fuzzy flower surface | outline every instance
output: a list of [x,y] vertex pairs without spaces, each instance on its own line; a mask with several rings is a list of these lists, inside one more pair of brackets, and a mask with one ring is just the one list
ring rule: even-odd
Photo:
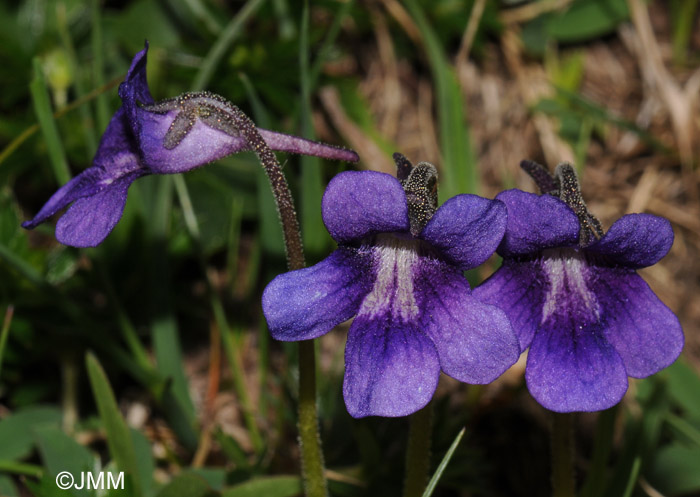
[[[112,230],[122,216],[129,186],[138,178],[152,174],[182,173],[234,153],[252,149],[242,130],[253,123],[237,108],[218,95],[205,92],[185,94],[175,98],[155,103],[148,88],[146,70],[148,45],[133,58],[125,80],[120,86],[119,95],[123,103],[112,118],[102,138],[92,165],[58,189],[32,220],[22,223],[23,227],[32,229],[69,205],[73,204],[57,222],[56,237],[62,244],[80,247],[89,247],[99,245]],[[266,143],[272,150],[350,161],[357,161],[357,155],[351,151],[268,130],[257,129]]]
[[546,194],[538,195],[517,190],[502,191],[496,198],[508,207],[508,223],[504,238],[497,251],[503,258],[503,264],[488,280],[474,290],[474,295],[483,301],[501,307],[508,315],[520,341],[521,350],[530,348],[525,373],[527,385],[534,398],[547,409],[559,412],[593,411],[606,409],[620,402],[628,387],[628,377],[644,378],[670,365],[680,354],[684,341],[680,323],[672,311],[662,303],[635,270],[655,264],[668,253],[673,242],[673,232],[668,220],[649,214],[628,214],[617,220],[605,234],[581,199],[575,174],[569,164],[559,165],[556,176],[547,177],[546,169],[533,163],[523,163]]
[[493,253],[502,238],[506,225],[506,209],[501,202],[470,195],[457,195],[437,208],[434,167],[426,163],[412,166],[400,155],[399,180],[388,174],[370,171],[340,173],[327,185],[322,204],[323,221],[339,247],[329,257],[314,266],[278,275],[266,288],[263,295],[263,310],[273,337],[283,341],[309,340],[324,335],[337,325],[355,316],[349,330],[345,353],[344,399],[349,413],[356,418],[373,415],[392,417],[408,415],[424,407],[433,396],[441,371],[466,383],[483,384],[493,381],[518,359],[519,347],[506,315],[496,307],[476,301],[461,271],[480,265]]

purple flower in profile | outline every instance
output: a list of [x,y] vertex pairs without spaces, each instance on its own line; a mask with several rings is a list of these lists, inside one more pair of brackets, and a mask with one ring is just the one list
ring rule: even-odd
[[[112,118],[102,138],[92,166],[65,184],[54,194],[33,219],[21,225],[31,230],[68,205],[74,203],[57,222],[56,237],[63,244],[81,247],[96,246],[102,242],[121,218],[126,201],[128,188],[135,179],[151,174],[165,174],[185,172],[234,153],[253,149],[244,130],[255,126],[241,111],[221,97],[207,92],[189,93],[176,98],[154,103],[147,84],[146,69],[148,44],[145,49],[135,55],[124,82],[120,85],[119,92],[123,104]],[[357,162],[357,155],[351,151],[268,130],[257,129],[266,143],[272,150]]]
[[503,265],[488,280],[474,290],[475,297],[502,308],[509,317],[523,350],[530,346],[525,376],[530,393],[544,407],[557,412],[594,411],[606,409],[620,402],[628,387],[628,377],[644,378],[670,365],[680,355],[684,339],[678,319],[657,297],[635,270],[657,263],[669,251],[673,241],[673,233],[668,220],[648,214],[631,214],[620,217],[605,234],[583,203],[574,170],[569,164],[560,164],[553,177],[542,166],[526,161],[522,165],[534,177],[544,194],[537,195],[516,190],[504,191],[495,198],[504,202],[508,210],[508,224],[504,238],[497,251],[503,258]]
[[430,164],[422,163],[414,167],[402,156],[396,154],[399,180],[387,174],[370,171],[340,173],[330,182],[323,197],[322,213],[325,226],[340,247],[328,257],[314,266],[278,275],[265,289],[262,300],[263,310],[273,337],[283,341],[309,340],[323,335],[340,323],[356,316],[349,330],[345,354],[344,398],[349,413],[356,418],[372,415],[393,417],[408,415],[425,406],[433,396],[441,371],[463,382],[481,384],[490,383],[516,361],[520,352],[517,341],[505,313],[472,297],[470,286],[461,271],[480,265],[493,253],[502,238],[506,224],[506,210],[502,203],[472,195],[458,195],[437,208],[436,171]]

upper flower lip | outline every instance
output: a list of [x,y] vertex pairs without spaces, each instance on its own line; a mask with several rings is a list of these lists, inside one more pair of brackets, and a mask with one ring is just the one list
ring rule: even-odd
[[[508,210],[507,226],[503,239],[498,248],[498,253],[505,257],[526,255],[538,253],[547,248],[570,247],[578,247],[580,227],[576,213],[562,201],[550,195],[539,195],[513,189],[499,193],[496,198],[504,203]],[[663,218],[649,214],[627,214],[618,219],[601,238],[582,248],[584,252],[594,255],[612,265],[617,265],[637,269],[653,265],[666,255],[672,246],[674,237],[670,222]]]
[[578,242],[580,226],[572,209],[556,198],[546,194],[541,196],[510,189],[496,197],[508,206],[508,227],[498,252],[504,256],[503,265],[487,280],[475,289],[473,295],[481,301],[500,306],[508,315],[519,338],[521,349],[530,348],[526,370],[528,388],[537,401],[548,409],[559,412],[594,411],[608,408],[620,401],[627,390],[628,377],[646,377],[671,364],[680,355],[684,340],[680,323],[671,310],[663,304],[635,270],[658,262],[669,250],[673,242],[673,232],[668,220],[648,214],[628,214],[617,220],[605,234],[582,248]]
[[[400,232],[410,236],[406,195],[399,181],[391,175],[373,171],[347,171],[334,176],[323,195],[322,208],[323,221],[332,237],[340,244],[346,244],[380,233]],[[500,200],[491,200],[473,195],[464,194],[451,198],[440,207],[417,237],[432,245],[450,262],[465,270],[478,266],[491,256],[498,246],[506,229],[506,207]]]

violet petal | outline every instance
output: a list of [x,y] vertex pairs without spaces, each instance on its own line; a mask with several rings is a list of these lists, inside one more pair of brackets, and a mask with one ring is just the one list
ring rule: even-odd
[[578,219],[573,210],[560,200],[550,195],[538,195],[521,191],[516,189],[501,192],[495,198],[505,203],[508,212],[507,225],[504,237],[498,249],[498,253],[503,256],[531,254],[547,248],[573,246],[578,243],[580,227]]
[[518,360],[520,353],[519,344],[506,314],[495,306],[484,304],[471,296],[468,282],[460,272],[442,262],[424,260],[422,274],[417,284],[417,294],[422,298],[419,306],[422,310],[422,327],[431,338],[437,349],[442,370],[447,374],[461,381],[473,384],[485,384],[494,380]]
[[437,386],[440,370],[437,351],[432,341],[412,323],[392,318],[391,312],[371,318],[365,315],[356,318],[350,328],[345,353],[345,374],[343,386],[344,399],[349,413],[352,417],[378,416],[395,417],[408,415],[424,407],[431,399]]
[[622,269],[596,268],[596,284],[593,288],[601,305],[606,338],[611,343],[622,358],[628,375],[637,378],[643,378],[655,373],[673,363],[680,354],[684,343],[684,336],[678,319],[668,307],[662,303],[641,277],[633,271]]
[[451,198],[441,205],[422,231],[419,236],[437,248],[452,262],[464,270],[479,266],[492,255],[500,243],[506,228],[506,208],[501,202],[487,199],[475,195],[463,194]]
[[346,171],[335,176],[326,188],[322,202],[323,221],[331,235],[339,244],[361,239],[370,235],[384,232],[405,231],[409,230],[408,209],[405,193],[398,180],[388,174],[371,171]]
[[78,247],[94,247],[100,244],[111,232],[121,217],[126,201],[128,188],[133,181],[144,174],[141,170],[114,180],[110,185],[98,193],[78,199],[58,221],[56,227],[56,237],[59,242],[68,245]]
[[616,264],[630,268],[637,269],[653,265],[666,255],[672,246],[674,238],[673,232],[670,222],[663,218],[649,214],[628,214],[618,219],[601,239],[586,247],[586,251],[604,256],[608,260]]
[[352,317],[357,311],[362,301],[371,288],[372,279],[371,260],[370,256],[355,249],[340,248],[324,260],[313,266],[279,275],[271,281],[264,291],[262,301],[263,311],[268,323],[271,335],[276,339],[284,341],[292,341],[312,339],[327,333],[335,326]]
[[141,171],[139,175],[147,174],[134,150],[134,145],[128,136],[123,109],[119,109],[112,118],[102,138],[92,166],[73,178],[55,192],[32,220],[21,223],[24,228],[31,229],[40,224],[59,211],[78,199],[98,193],[105,189],[113,187],[115,181],[122,177]]
[[624,395],[628,387],[627,374],[621,358],[610,343],[605,339],[604,330],[597,320],[583,321],[581,315],[576,312],[569,314],[565,310],[561,310],[545,321],[536,334],[530,347],[526,371],[526,379],[529,391],[538,402],[547,409],[557,412],[596,411],[606,409],[618,403]]
[[498,307],[504,311],[508,317],[519,340],[521,350],[525,350],[530,344],[535,333],[542,319],[542,315],[548,284],[537,261],[520,262],[510,259],[505,259],[501,267],[483,283],[474,289],[472,295],[483,302]]

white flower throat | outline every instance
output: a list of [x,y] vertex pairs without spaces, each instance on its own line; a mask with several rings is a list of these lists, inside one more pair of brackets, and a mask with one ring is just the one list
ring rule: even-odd
[[365,298],[359,311],[358,315],[373,318],[390,312],[393,318],[399,318],[405,322],[415,319],[419,313],[414,293],[414,277],[419,261],[420,240],[400,239],[388,234],[377,235],[373,249],[373,255],[375,259],[376,277],[372,289]]
[[549,284],[544,303],[542,317],[542,323],[559,310],[565,309],[569,312],[582,311],[597,318],[599,314],[599,305],[596,296],[588,287],[588,281],[591,268],[586,260],[585,255],[574,249],[554,249],[543,252],[542,267]]

